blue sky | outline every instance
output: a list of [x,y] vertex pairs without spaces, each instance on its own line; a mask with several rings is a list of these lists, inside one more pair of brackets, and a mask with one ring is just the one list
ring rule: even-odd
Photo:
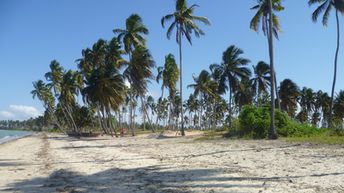
[[[67,69],[76,69],[75,59],[80,58],[82,49],[89,47],[100,38],[108,40],[113,37],[112,28],[124,28],[125,19],[132,13],[138,13],[150,31],[148,38],[148,46],[158,66],[163,65],[165,55],[172,52],[178,58],[177,45],[174,38],[166,40],[166,30],[161,27],[160,20],[163,15],[174,11],[174,0],[127,0],[123,1],[105,0],[48,0],[0,0],[0,7],[0,86],[1,90],[0,99],[0,119],[22,119],[39,114],[43,110],[39,100],[33,100],[30,92],[32,88],[32,82],[44,78],[44,73],[48,71],[50,61],[56,59]],[[317,90],[330,91],[333,73],[333,62],[336,37],[334,18],[332,13],[328,27],[324,27],[320,23],[312,23],[311,14],[315,7],[308,7],[307,1],[289,0],[283,2],[286,10],[279,14],[283,31],[280,35],[280,40],[275,42],[276,67],[278,81],[288,78],[292,79],[301,87],[306,86]],[[194,38],[192,46],[185,44],[183,48],[184,62],[184,99],[193,91],[185,88],[191,83],[193,74],[197,75],[202,69],[208,69],[209,64],[221,62],[222,52],[229,46],[234,44],[245,51],[243,56],[250,59],[253,65],[261,60],[268,61],[267,42],[262,32],[257,33],[249,30],[249,22],[255,12],[249,9],[256,4],[255,0],[234,1],[224,0],[211,1],[207,0],[189,0],[189,4],[197,3],[200,7],[196,10],[195,15],[206,16],[212,23],[211,27],[201,25],[207,35],[199,39]],[[340,52],[337,85],[336,92],[344,88],[344,78],[342,74],[344,67],[344,47]],[[154,96],[160,95],[160,86],[153,82],[150,87],[150,94]]]

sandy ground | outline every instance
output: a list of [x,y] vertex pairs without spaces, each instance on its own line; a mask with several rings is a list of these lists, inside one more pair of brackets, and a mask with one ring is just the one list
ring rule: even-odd
[[40,134],[0,145],[0,192],[46,193],[57,192],[116,192],[120,193],[143,192],[151,193],[158,192],[180,193],[193,192],[228,192],[243,193],[251,192],[258,193],[262,192],[301,193],[322,192],[327,193],[344,192],[344,148],[339,146],[331,146],[288,143],[283,141],[223,140],[195,141],[195,136],[190,136],[185,138],[169,136],[147,135],[135,137],[114,138],[108,137],[94,138],[77,140],[63,136]]

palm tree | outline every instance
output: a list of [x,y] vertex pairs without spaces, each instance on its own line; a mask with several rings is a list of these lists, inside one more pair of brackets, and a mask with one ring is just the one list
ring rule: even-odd
[[329,93],[323,92],[319,97],[318,95],[318,100],[321,105],[322,121],[322,127],[328,127],[329,111],[331,97],[327,94]]
[[[143,105],[143,110],[146,115],[148,115],[148,114],[145,107],[144,100],[143,101],[146,92],[147,93],[148,82],[153,78],[152,68],[156,67],[155,66],[155,63],[149,51],[146,47],[142,46],[137,46],[139,47],[136,47],[132,54],[132,56],[130,62],[129,62],[124,70],[123,74],[130,84],[130,89],[131,89],[141,98],[141,102]],[[132,134],[134,135],[133,128],[132,130]],[[150,122],[150,119],[147,120]]]
[[[142,36],[144,35],[148,35],[149,31],[143,23],[143,22],[140,16],[136,14],[133,14],[127,18],[126,23],[126,29],[114,29],[113,32],[117,35],[118,39],[118,41],[123,42],[124,46],[124,50],[129,54],[129,59],[131,63],[134,52],[137,48],[138,49],[142,50],[145,46],[146,39]],[[144,120],[145,123],[145,116],[149,117],[145,107],[144,101],[142,97],[144,97],[144,93],[140,92],[136,90],[140,95],[144,116],[143,114]],[[129,81],[130,85],[130,89],[132,89],[133,85],[130,83],[133,83]],[[132,100],[131,98],[131,104],[133,101]],[[128,78],[127,76],[124,77]],[[132,130],[133,132],[133,127]]]
[[[258,0],[258,5],[255,6],[250,9],[253,10],[257,10],[256,14],[255,14],[250,23],[250,28],[255,31],[258,31],[258,27],[261,22],[262,28],[262,30],[265,36],[267,36],[269,43],[269,17],[270,5],[269,0]],[[278,34],[281,30],[279,18],[273,12],[274,11],[278,12],[284,10],[284,8],[281,4],[281,0],[271,0],[272,2],[271,12],[272,12],[272,25],[271,23],[272,29],[272,33],[278,40]],[[274,72],[274,80],[275,90],[277,101],[278,108],[280,108],[280,101],[277,89],[277,83],[276,72]]]
[[124,50],[131,56],[132,53],[134,49],[138,46],[144,46],[146,41],[143,35],[148,35],[149,33],[148,29],[145,26],[142,21],[141,17],[137,14],[132,14],[127,18],[126,23],[126,29],[114,29],[113,31],[115,35],[118,35],[118,40],[119,42],[123,42],[124,46]]
[[110,42],[100,39],[93,45],[91,50],[88,48],[82,51],[82,58],[78,60],[79,62],[78,66],[84,78],[85,86],[82,90],[83,101],[90,106],[95,106],[99,122],[105,133],[112,135],[113,131],[117,134],[112,121],[111,111],[117,111],[124,102],[126,89],[125,88],[123,76],[119,72],[118,68],[123,63],[121,47],[116,38],[113,38]]
[[320,4],[312,14],[312,18],[313,22],[316,22],[319,16],[319,15],[323,13],[322,22],[324,26],[327,26],[330,13],[332,9],[335,9],[336,20],[337,32],[337,42],[335,55],[334,64],[334,73],[332,87],[331,94],[331,98],[329,112],[328,127],[331,127],[332,121],[333,111],[332,113],[333,106],[334,94],[336,82],[337,70],[337,66],[338,56],[340,44],[340,35],[339,16],[339,12],[344,13],[344,10],[342,0],[309,0],[308,3],[310,6],[314,4]]
[[245,52],[233,45],[229,47],[228,47],[226,51],[223,54],[222,61],[221,65],[216,64],[212,64],[210,67],[211,69],[215,68],[216,69],[220,72],[221,76],[221,84],[219,85],[225,85],[227,82],[227,87],[223,89],[225,89],[229,91],[229,126],[231,126],[232,106],[232,96],[235,91],[235,89],[239,83],[240,79],[247,78],[251,75],[251,71],[246,67],[245,66],[251,61],[249,60],[240,56]]
[[[185,36],[188,42],[192,44],[191,34],[194,33],[196,37],[199,37],[205,33],[196,25],[195,21],[203,23],[207,25],[211,25],[207,18],[198,16],[194,16],[193,13],[195,9],[199,5],[194,4],[188,8],[186,0],[176,0],[176,5],[175,12],[167,15],[162,18],[161,21],[162,26],[165,27],[165,22],[168,21],[172,21],[172,22],[167,31],[167,38],[170,39],[173,30],[176,28],[176,41],[179,46],[180,66],[180,88],[181,106],[183,105],[182,88],[182,75],[183,77],[182,70],[182,37]],[[183,112],[183,108],[181,108],[181,132],[182,136],[185,136],[184,127],[184,123],[183,119],[184,115]]]
[[342,124],[343,123],[344,115],[344,92],[342,89],[337,95],[336,99],[334,101],[334,115],[335,119],[340,123],[338,124]]
[[151,121],[153,120],[153,116],[155,113],[155,107],[156,105],[153,97],[152,96],[148,96],[146,102],[146,108],[149,109],[150,109],[151,113]]
[[34,90],[30,91],[34,99],[35,98],[37,97],[42,103],[46,113],[48,114],[49,118],[51,118],[53,122],[61,131],[65,133],[66,132],[61,125],[61,124],[58,123],[57,118],[56,118],[54,113],[55,103],[55,99],[51,91],[47,85],[41,80],[37,80],[39,81],[33,82],[33,84]]
[[262,29],[268,40],[269,49],[270,63],[270,72],[271,82],[270,80],[271,86],[270,85],[271,93],[271,113],[270,111],[271,120],[269,132],[269,139],[277,139],[277,134],[275,126],[275,91],[276,81],[274,67],[273,43],[273,35],[278,39],[278,31],[280,31],[280,26],[278,17],[272,11],[281,11],[285,9],[281,4],[281,0],[258,0],[258,4],[250,9],[257,10],[255,15],[252,19],[249,27],[255,31],[258,31],[258,25],[262,19]]
[[[174,100],[174,98],[176,95],[177,90],[176,87],[177,82],[179,78],[179,70],[174,58],[175,57],[171,54],[170,54],[165,57],[165,62],[164,67],[158,67],[158,74],[156,78],[156,79],[159,84],[159,82],[162,78],[162,84],[161,88],[162,92],[161,97],[162,99],[164,92],[164,88],[167,88],[169,91],[169,99]],[[173,108],[172,103],[168,103],[170,104],[169,109],[170,107],[170,114],[172,114]],[[174,119],[174,117],[170,117],[173,119]]]
[[165,58],[165,62],[164,67],[158,67],[158,74],[156,78],[156,81],[159,83],[160,80],[162,80],[162,84],[161,88],[162,92],[161,97],[163,97],[164,89],[165,88],[167,88],[169,90],[169,94],[171,98],[176,92],[176,85],[179,78],[179,70],[173,55],[172,54],[168,54]]
[[244,105],[252,104],[254,93],[250,83],[250,81],[248,77],[245,77],[244,79],[243,77],[237,86],[236,91],[234,94],[234,101],[238,108],[238,111],[239,113]]
[[[62,82],[64,81],[64,77],[65,73],[63,67],[55,60],[53,60],[50,64],[50,72],[47,72],[45,75],[46,80],[50,82],[46,85],[54,92],[55,97],[59,99],[60,100],[61,99],[62,87]],[[68,114],[67,106],[66,108],[65,103],[60,103],[60,107],[62,111],[62,115],[64,116],[66,121],[69,125],[70,128],[73,128],[73,130],[75,133],[77,129],[75,123],[74,125],[73,117],[72,119],[69,112]]]
[[258,99],[259,97],[262,92],[267,92],[270,85],[270,69],[269,65],[262,61],[261,61],[255,66],[253,66],[254,77],[250,80],[251,85],[254,92],[256,94],[257,106],[259,105],[258,103]]
[[73,115],[73,109],[76,105],[76,96],[81,88],[80,82],[80,78],[79,73],[70,70],[63,74],[61,84],[60,83],[61,92],[58,98],[61,106],[66,115],[67,120],[70,121],[71,125],[73,128],[74,132],[80,132],[79,129],[76,124]]
[[297,102],[300,95],[300,90],[298,86],[293,81],[289,79],[284,79],[280,84],[280,88],[279,93],[281,100],[281,110],[287,112],[287,114],[291,117],[295,117],[295,115],[297,108]]
[[311,88],[303,87],[303,88],[300,92],[299,102],[301,109],[297,117],[301,122],[308,122],[311,114],[313,112],[314,108],[315,98],[315,94]]
[[[202,102],[206,96],[209,96],[214,95],[212,88],[213,86],[217,84],[215,82],[211,80],[211,76],[209,72],[205,70],[202,70],[199,75],[198,77],[193,77],[195,83],[187,86],[189,88],[193,88],[194,90],[194,94],[195,96],[199,96],[199,101]],[[199,118],[199,125],[201,129],[201,120],[203,112],[203,105],[200,105]]]
[[55,96],[57,96],[60,94],[61,90],[60,83],[61,85],[62,78],[64,71],[63,67],[55,60],[52,60],[50,64],[50,69],[51,71],[46,73],[45,76],[46,80],[50,82],[46,85],[49,87],[52,89],[53,89]]
[[[102,127],[107,134],[112,134],[112,131],[116,132],[112,124],[111,111],[112,110],[116,111],[124,101],[124,97],[125,87],[123,77],[115,67],[111,66],[107,66],[106,70],[101,69],[97,69],[93,72],[89,78],[84,81],[86,85],[82,92],[84,102],[89,105],[95,105],[97,109],[97,113],[99,118],[103,117],[105,120],[100,123]],[[109,130],[110,128],[113,130]]]

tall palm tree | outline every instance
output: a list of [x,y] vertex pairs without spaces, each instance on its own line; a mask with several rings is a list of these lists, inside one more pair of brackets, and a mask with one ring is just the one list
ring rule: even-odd
[[279,93],[281,100],[281,107],[282,111],[285,111],[291,117],[295,117],[295,114],[297,109],[297,105],[298,99],[300,95],[300,90],[296,83],[289,79],[284,79],[280,84],[280,88]]
[[[135,49],[145,47],[145,44],[146,40],[144,36],[149,34],[149,31],[143,23],[142,18],[137,14],[132,14],[127,18],[126,23],[126,28],[124,29],[114,29],[113,31],[115,35],[118,35],[118,41],[123,42],[124,46],[124,49],[129,56],[129,60],[132,61],[132,56]],[[143,111],[144,123],[145,121],[145,116],[149,117],[145,107],[144,101],[142,97],[145,97],[142,95],[140,95]],[[130,89],[132,89],[133,85],[130,85]],[[133,102],[133,99],[130,99],[131,103]],[[129,83],[131,84],[130,80]],[[133,106],[132,103],[131,106]],[[133,127],[132,130],[133,132]]]
[[[269,13],[270,7],[269,0],[258,0],[258,4],[250,9],[253,10],[257,10],[257,11],[255,15],[252,19],[250,23],[250,28],[255,31],[258,31],[258,27],[261,22],[262,30],[265,36],[267,36],[269,43]],[[278,12],[284,10],[284,8],[281,4],[281,0],[272,0],[272,33],[278,40],[278,34],[281,30],[280,23],[278,16],[273,13],[273,11]],[[280,108],[280,99],[278,94],[277,83],[276,72],[274,72],[274,80],[275,90],[278,108]]]
[[267,92],[270,85],[270,69],[269,65],[262,61],[261,61],[255,66],[253,66],[254,77],[250,80],[251,85],[253,90],[256,95],[257,104],[258,106],[258,99],[261,93],[263,92]]
[[331,98],[329,112],[328,127],[331,127],[332,121],[333,111],[332,113],[333,106],[334,94],[336,82],[337,70],[337,64],[340,45],[340,35],[339,16],[339,12],[344,13],[344,8],[342,0],[309,0],[308,3],[310,6],[314,4],[320,4],[312,14],[312,18],[313,22],[316,22],[321,13],[322,14],[323,14],[322,20],[323,26],[327,26],[329,18],[330,13],[332,9],[335,9],[336,20],[337,34],[337,38],[335,55],[334,62],[334,73],[332,86],[331,93]]
[[271,87],[270,85],[271,93],[271,110],[270,114],[271,114],[269,134],[269,139],[277,139],[277,134],[275,126],[275,90],[276,82],[274,66],[273,42],[273,35],[278,39],[278,31],[280,30],[280,26],[278,17],[272,12],[277,11],[281,11],[285,9],[281,4],[281,0],[258,0],[258,4],[250,9],[257,10],[257,11],[250,24],[251,29],[257,31],[261,19],[262,21],[262,28],[265,35],[267,36],[269,48],[270,65]]
[[[199,28],[195,22],[200,22],[210,26],[210,23],[207,18],[193,15],[195,9],[199,5],[194,4],[188,8],[186,0],[176,0],[175,12],[167,15],[162,18],[161,21],[162,26],[165,27],[165,22],[168,21],[172,21],[172,22],[167,31],[167,37],[169,40],[175,27],[176,29],[176,41],[179,46],[180,72],[180,88],[181,106],[183,106],[182,87],[182,75],[183,77],[182,70],[182,37],[185,36],[188,42],[192,44],[191,34],[194,33],[196,37],[199,37],[205,33]],[[183,108],[181,108],[181,132],[182,136],[185,136],[184,127],[184,123],[183,119],[184,115],[183,112]]]
[[221,76],[221,85],[227,84],[227,88],[223,88],[229,91],[229,126],[231,126],[232,106],[232,97],[234,92],[238,85],[240,80],[244,78],[248,78],[251,74],[251,71],[246,66],[251,61],[249,60],[240,56],[244,53],[240,48],[238,48],[233,45],[229,47],[228,47],[226,51],[223,53],[222,61],[221,65],[216,64],[212,64],[210,67],[211,69],[215,68],[216,69],[220,72]]

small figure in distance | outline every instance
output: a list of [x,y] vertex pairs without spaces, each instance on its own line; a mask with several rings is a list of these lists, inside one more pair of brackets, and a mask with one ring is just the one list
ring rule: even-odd
[[125,132],[126,132],[125,128],[121,128],[120,131],[120,136],[123,137],[124,137]]

